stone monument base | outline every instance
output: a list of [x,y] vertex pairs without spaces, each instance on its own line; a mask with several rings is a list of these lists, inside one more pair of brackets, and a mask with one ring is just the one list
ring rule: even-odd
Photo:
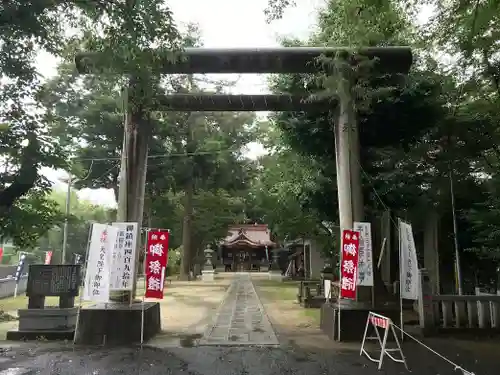
[[357,302],[348,303],[342,301],[340,307],[340,340],[339,339],[339,307],[338,302],[326,303],[321,307],[320,316],[320,329],[332,340],[338,341],[362,341],[368,315],[370,311],[390,318],[393,322],[399,325],[399,308],[394,304],[390,304],[386,306],[372,308],[361,303]]
[[281,270],[269,270],[268,273],[269,280],[282,281],[283,281],[283,277],[282,272]]
[[161,331],[160,304],[156,302],[145,302],[144,304],[140,303],[135,303],[131,306],[114,303],[100,303],[80,309],[78,324],[75,340],[75,344],[92,345],[110,344],[113,345],[124,345],[140,343],[141,337],[141,332],[142,310],[144,310],[144,343]]
[[215,279],[215,271],[213,270],[202,270],[202,280],[205,281],[214,281]]
[[47,340],[72,340],[74,335],[75,327],[77,318],[78,308],[74,307],[70,308],[44,307],[46,308],[28,309],[22,309],[18,310],[19,320],[19,329],[7,332],[7,340],[35,340],[43,338]]

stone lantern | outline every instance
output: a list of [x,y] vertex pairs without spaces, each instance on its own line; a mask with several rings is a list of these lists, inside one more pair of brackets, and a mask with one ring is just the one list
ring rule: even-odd
[[204,269],[202,271],[202,280],[205,281],[213,281],[214,279],[215,273],[213,268],[212,259],[214,251],[215,250],[212,250],[210,245],[207,245],[207,246],[204,251],[205,261],[204,265]]
[[272,280],[279,280],[279,281],[283,280],[282,270],[280,269],[279,262],[280,253],[281,249],[276,248],[272,248],[272,261],[270,265],[268,273],[269,275],[269,279]]

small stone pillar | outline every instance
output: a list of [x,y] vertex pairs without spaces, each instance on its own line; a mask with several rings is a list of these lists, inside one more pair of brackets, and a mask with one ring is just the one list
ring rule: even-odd
[[426,335],[432,334],[435,330],[435,319],[433,299],[434,291],[433,292],[432,282],[426,269],[419,269],[419,294],[418,298],[419,312],[419,318],[420,328],[423,334]]
[[279,257],[280,249],[275,248],[271,250],[272,252],[272,261],[268,272],[270,281],[271,280],[277,280],[282,281],[283,279],[282,271],[279,266]]
[[435,294],[439,294],[440,290],[439,260],[438,243],[438,216],[434,211],[430,211],[426,218],[424,230],[424,266],[430,279],[431,285]]
[[204,251],[205,258],[205,262],[204,267],[202,271],[202,280],[205,281],[213,281],[215,277],[215,273],[213,267],[212,261],[212,257],[214,252],[214,250],[212,250],[210,245],[207,245],[206,249]]

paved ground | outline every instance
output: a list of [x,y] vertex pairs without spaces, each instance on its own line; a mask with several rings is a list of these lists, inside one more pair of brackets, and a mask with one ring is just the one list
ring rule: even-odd
[[[359,344],[334,344],[323,336],[317,327],[316,317],[308,315],[293,302],[293,292],[288,298],[278,299],[276,294],[267,294],[257,279],[253,285],[248,275],[237,274],[232,279],[226,277],[213,283],[173,283],[167,286],[166,298],[162,305],[163,333],[145,347],[115,348],[75,348],[70,344],[39,343],[0,344],[0,375],[117,375],[138,374],[142,375],[171,374],[206,375],[276,375],[280,374],[295,375],[317,374],[322,375],[391,375],[408,374],[403,366],[387,362],[382,371],[377,371],[375,365],[359,355]],[[498,375],[500,366],[497,344],[485,342],[480,351],[488,355],[474,356],[470,344],[457,345],[458,341],[434,340],[434,346],[453,360],[474,371],[478,375]],[[429,375],[441,375],[462,374],[450,366],[413,343],[405,343],[404,350],[413,373]],[[291,293],[282,289],[279,293]],[[281,345],[276,346],[277,338]]]
[[224,301],[217,312],[213,324],[210,324],[205,332],[203,337],[199,342],[200,345],[278,345],[278,340],[257,295],[253,284],[248,274],[236,274],[226,295]]

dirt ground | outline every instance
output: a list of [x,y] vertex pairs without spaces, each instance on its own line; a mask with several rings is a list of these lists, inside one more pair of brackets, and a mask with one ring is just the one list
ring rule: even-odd
[[[319,330],[319,309],[305,309],[298,304],[296,299],[297,291],[297,282],[282,282],[270,281],[261,275],[254,275],[254,282],[257,292],[276,331],[282,343],[320,355],[338,355],[349,356],[352,363],[356,362],[358,366],[371,368],[374,364],[359,356],[360,342],[346,343],[339,343],[331,341]],[[445,338],[419,338],[425,344],[456,364],[477,375],[491,375],[500,373],[500,338],[482,339],[460,339],[449,337]],[[463,374],[451,364],[410,339],[406,339],[402,346],[410,369],[419,374]],[[405,373],[403,365],[386,361],[381,374]]]
[[267,275],[257,274],[253,274],[252,276],[258,295],[279,338],[281,343],[312,351],[320,351],[336,349],[346,349],[359,350],[359,344],[339,344],[329,339],[319,328],[320,320],[320,309],[305,309],[297,303],[298,282],[293,281],[279,282],[267,280]]
[[166,285],[164,298],[161,303],[162,332],[154,338],[148,342],[148,346],[159,348],[181,346],[186,347],[193,346],[195,340],[201,338],[208,325],[211,324],[215,317],[215,313],[222,302],[229,286],[231,282],[231,276],[227,274],[222,273],[217,275],[216,280],[211,282],[201,281],[192,281],[188,282],[174,281]]
[[[173,280],[167,282],[161,306],[162,332],[147,344],[157,348],[173,346],[192,346],[194,340],[200,337],[215,315],[216,311],[223,299],[231,281],[231,275],[219,274],[214,282],[197,281],[185,282]],[[27,308],[27,296],[19,296],[14,299],[13,297],[0,300],[0,308],[13,317],[17,318],[17,309]],[[16,329],[18,325],[18,320],[0,322],[0,341],[5,340],[7,331]],[[47,297],[46,306],[54,306],[58,305],[58,299],[54,297]],[[144,287],[139,280],[138,284],[137,295],[141,296],[144,292]],[[82,302],[83,307],[91,302]],[[80,301],[76,301],[77,306]]]

